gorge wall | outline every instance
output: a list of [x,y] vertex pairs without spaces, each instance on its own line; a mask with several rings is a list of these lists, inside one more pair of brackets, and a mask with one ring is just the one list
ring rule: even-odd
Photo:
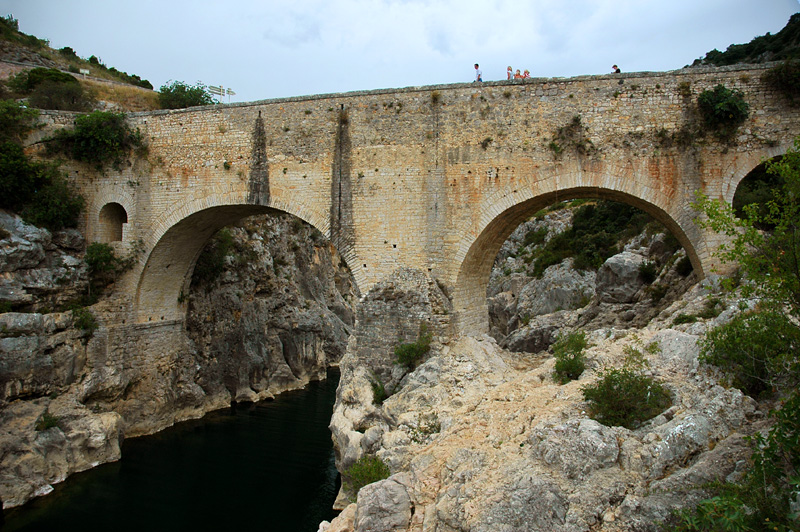
[[[0,497],[7,508],[49,491],[70,474],[119,458],[122,438],[155,432],[183,419],[193,418],[236,401],[255,401],[324,377],[326,369],[342,357],[353,323],[356,292],[350,276],[335,249],[310,226],[288,216],[256,217],[228,229],[231,245],[218,278],[197,282],[186,295],[190,309],[185,329],[182,324],[158,324],[143,344],[138,326],[133,326],[127,339],[123,329],[87,331],[79,327],[72,312],[58,312],[65,302],[86,291],[88,278],[80,233],[70,230],[53,235],[3,213],[0,222],[7,233],[0,241],[3,272],[0,287],[4,298],[29,311],[0,313],[0,392]],[[102,298],[91,310],[100,320],[114,299]]]

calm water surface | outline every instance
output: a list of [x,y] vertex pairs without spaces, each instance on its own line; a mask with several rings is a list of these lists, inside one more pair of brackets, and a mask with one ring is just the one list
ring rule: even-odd
[[6,512],[6,522],[1,531],[138,531],[165,530],[169,531],[238,530],[274,532],[316,532],[318,523],[335,515],[330,509],[339,487],[328,423],[331,416],[339,374],[331,370],[327,381],[311,383],[306,389],[281,394],[273,401],[210,413],[200,420],[184,422],[155,435],[127,440],[123,444],[121,461],[75,475],[57,486],[52,494]]

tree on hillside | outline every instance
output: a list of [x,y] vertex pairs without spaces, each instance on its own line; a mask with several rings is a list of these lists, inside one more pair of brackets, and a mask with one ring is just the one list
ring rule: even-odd
[[201,83],[191,86],[181,81],[172,81],[170,84],[161,86],[159,90],[159,101],[163,109],[174,109],[213,104],[214,101],[206,86]]
[[723,53],[715,49],[707,53],[704,58],[695,60],[692,66],[707,64],[721,66],[739,63],[759,63],[796,58],[800,58],[800,13],[795,13],[790,18],[785,27],[775,35],[768,33],[762,36],[756,37],[746,44],[731,44]]

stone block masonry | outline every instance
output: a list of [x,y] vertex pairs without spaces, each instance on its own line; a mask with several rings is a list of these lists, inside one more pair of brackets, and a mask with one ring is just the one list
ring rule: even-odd
[[[485,333],[488,325],[485,292],[492,263],[503,241],[519,223],[553,202],[580,197],[606,198],[633,204],[666,225],[686,249],[696,270],[702,274],[717,266],[712,252],[718,241],[693,224],[697,214],[691,207],[696,190],[730,202],[740,180],[765,159],[784,154],[800,131],[800,111],[760,79],[769,65],[741,65],[733,67],[692,69],[664,72],[444,85],[302,97],[129,115],[130,124],[142,132],[150,150],[120,171],[106,169],[101,175],[89,167],[73,164],[70,173],[87,199],[85,230],[90,241],[105,239],[100,222],[100,210],[111,202],[123,206],[126,216],[122,246],[142,242],[141,262],[119,283],[119,324],[183,320],[186,310],[180,294],[185,293],[197,255],[216,230],[243,217],[271,210],[285,211],[306,220],[332,239],[347,262],[362,294],[400,268],[412,268],[435,275],[452,295],[456,330],[462,333]],[[751,113],[731,144],[698,132],[697,95],[719,84],[742,91]],[[53,128],[64,125],[63,115],[45,115]]]

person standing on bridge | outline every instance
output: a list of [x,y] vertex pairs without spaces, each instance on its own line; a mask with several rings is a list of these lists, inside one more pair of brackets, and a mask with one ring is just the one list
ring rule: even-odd
[[508,65],[507,70],[507,80],[509,80],[513,79],[512,67]]
[[477,62],[474,64],[475,74],[475,82],[482,82],[482,73]]

